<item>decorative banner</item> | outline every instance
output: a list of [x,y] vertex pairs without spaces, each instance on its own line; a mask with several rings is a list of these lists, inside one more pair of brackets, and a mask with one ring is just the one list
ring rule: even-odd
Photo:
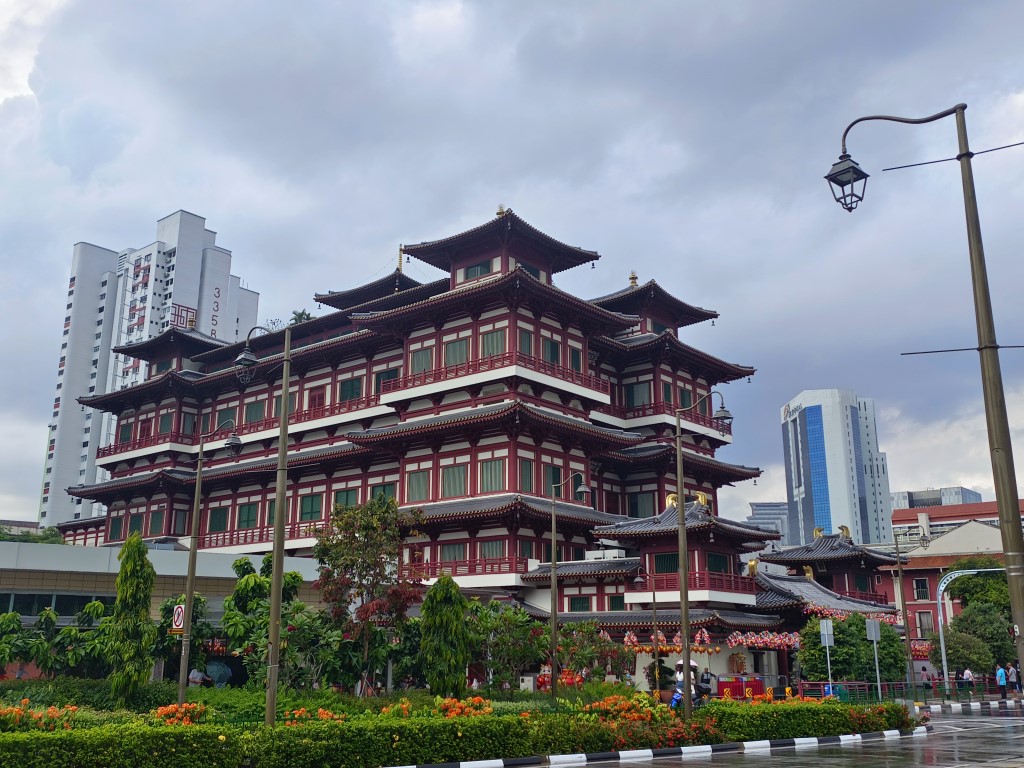
[[911,652],[913,660],[927,660],[932,649],[932,643],[927,640],[915,640],[911,639]]
[[[803,608],[803,613],[821,618],[832,619],[842,621],[850,616],[851,612],[843,610],[825,607],[814,603],[807,603]],[[897,614],[893,613],[883,613],[880,612],[864,614],[865,618],[876,619],[882,622],[892,625],[898,624],[900,620]]]
[[775,632],[767,631],[742,633],[737,631],[729,635],[725,641],[730,648],[741,646],[751,649],[784,650],[794,650],[799,649],[800,645],[799,633],[793,632]]

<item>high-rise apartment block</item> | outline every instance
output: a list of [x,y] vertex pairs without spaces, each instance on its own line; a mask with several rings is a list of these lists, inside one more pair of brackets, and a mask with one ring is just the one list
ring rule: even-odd
[[812,540],[814,528],[821,528],[825,534],[838,533],[844,525],[854,540],[863,543],[879,543],[891,540],[891,506],[886,455],[878,450],[874,402],[846,389],[804,390],[781,409],[781,418],[787,490],[789,536],[793,543],[806,544]]
[[789,534],[789,506],[787,502],[750,502],[751,515],[744,522],[764,528],[777,531],[782,537],[778,543],[783,546],[788,546],[799,544],[799,540],[792,539]]
[[227,343],[236,341],[256,323],[259,294],[241,286],[240,278],[231,274],[231,252],[216,244],[216,233],[206,228],[204,218],[180,210],[158,221],[156,242],[142,248],[116,251],[81,242],[74,246],[55,395],[50,425],[39,514],[40,524],[48,526],[105,512],[105,507],[67,495],[65,488],[106,480],[105,472],[98,474],[95,460],[98,447],[113,440],[114,419],[78,406],[75,398],[102,394],[138,384],[148,375],[138,358],[119,355],[119,346],[142,341],[175,326]]

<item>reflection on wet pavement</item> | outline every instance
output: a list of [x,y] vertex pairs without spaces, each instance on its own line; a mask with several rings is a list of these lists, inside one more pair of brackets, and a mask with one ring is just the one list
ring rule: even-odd
[[931,719],[936,731],[926,736],[909,737],[893,740],[867,741],[850,745],[776,750],[772,751],[725,754],[696,757],[658,759],[627,764],[632,768],[647,765],[663,768],[670,764],[712,764],[717,768],[733,766],[747,768],[782,766],[789,768],[907,768],[913,766],[934,766],[938,768],[968,768],[972,766],[986,766],[990,768],[1024,768],[1024,717],[967,715],[963,716],[936,716]]

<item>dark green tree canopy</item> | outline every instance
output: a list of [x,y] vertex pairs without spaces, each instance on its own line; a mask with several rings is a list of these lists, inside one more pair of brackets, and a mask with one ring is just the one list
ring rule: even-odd
[[[987,673],[992,670],[994,664],[992,655],[985,643],[973,635],[950,628],[944,632],[947,661],[951,677],[957,672],[969,668],[976,674]],[[942,663],[940,641],[938,635],[933,635],[931,639],[932,646],[929,655],[929,660],[938,670],[942,670]]]
[[[959,600],[965,608],[976,602],[995,606],[1006,619],[1010,619],[1010,606],[1008,585],[1005,572],[992,572],[961,576],[950,582],[945,593]],[[976,556],[962,559],[950,566],[949,571],[983,569],[999,569],[1005,567],[1002,562],[990,556]]]
[[994,662],[1005,663],[1015,658],[1015,649],[1010,634],[1010,624],[996,605],[975,601],[967,605],[959,615],[954,618],[950,625],[952,629],[978,638],[988,650],[992,658],[984,669],[985,673],[991,671]]
[[434,693],[441,696],[462,697],[466,687],[466,669],[470,659],[470,631],[467,623],[468,601],[461,593],[454,580],[446,574],[440,577],[435,584],[428,589],[421,608],[421,658],[427,681]]
[[[872,642],[867,639],[865,617],[860,614],[850,614],[845,620],[833,620],[835,644],[830,650],[833,680],[860,681],[871,681],[875,679],[875,672]],[[800,635],[800,647],[798,658],[808,680],[817,681],[828,681],[826,653],[820,641],[820,619],[815,617],[810,619]],[[894,628],[883,621],[880,626],[881,639],[878,650],[880,674],[883,680],[903,680],[906,664],[906,656],[903,642]]]

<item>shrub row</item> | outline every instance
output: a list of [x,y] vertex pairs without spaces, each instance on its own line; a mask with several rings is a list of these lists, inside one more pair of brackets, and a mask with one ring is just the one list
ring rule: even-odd
[[0,736],[0,765],[22,768],[165,768],[170,765],[180,768],[238,768],[242,759],[241,741],[237,733],[213,726],[159,727],[136,723],[48,733],[11,733]]
[[[26,698],[35,706],[62,706],[73,705],[101,710],[108,710],[114,708],[114,700],[111,694],[109,679],[90,679],[59,676],[51,679],[41,678],[0,681],[0,702],[14,703]],[[136,712],[146,712],[176,701],[178,687],[172,682],[160,682],[142,686],[134,699],[129,704],[129,709]]]
[[852,705],[828,701],[812,703],[798,701],[753,705],[738,702],[712,701],[694,713],[697,719],[713,722],[726,741],[741,741],[842,735],[895,729],[905,731],[916,725],[905,706],[897,703],[887,703],[875,705]]

